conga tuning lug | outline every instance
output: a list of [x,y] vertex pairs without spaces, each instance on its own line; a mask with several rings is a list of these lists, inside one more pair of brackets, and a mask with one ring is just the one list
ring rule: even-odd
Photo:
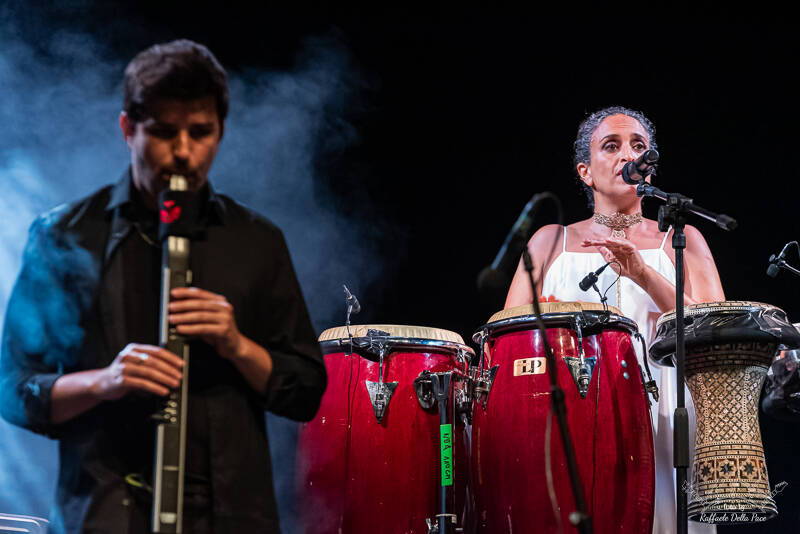
[[423,370],[413,382],[418,401],[421,407],[426,410],[430,410],[434,406],[435,401],[431,376],[431,372],[428,370]]
[[471,382],[468,377],[458,374],[454,374],[453,380],[455,409],[457,413],[464,416],[467,423],[471,424],[472,420],[472,401]]
[[476,401],[482,404],[485,409],[486,407],[493,383],[499,369],[499,365],[496,365],[488,369],[476,370],[474,381],[474,396]]
[[398,385],[398,382],[375,382],[367,380],[366,385],[378,424],[381,423],[393,394]]
[[582,358],[570,357],[563,357],[563,358],[569,369],[577,388],[581,398],[585,398],[588,392],[589,387],[593,375],[593,371],[596,364],[596,357],[586,357]]

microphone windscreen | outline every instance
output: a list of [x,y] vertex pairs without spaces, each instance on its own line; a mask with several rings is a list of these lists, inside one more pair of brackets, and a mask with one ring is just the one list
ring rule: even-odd
[[767,271],[767,275],[774,278],[776,277],[779,271],[779,267],[775,264],[770,264],[768,267]]
[[660,156],[658,152],[654,149],[648,149],[644,154],[644,163],[650,165],[654,164],[658,162]]
[[717,217],[715,222],[719,227],[725,230],[731,231],[736,229],[738,225],[736,220],[726,215],[722,214]]
[[593,284],[597,282],[597,277],[594,273],[590,273],[579,282],[579,288],[583,291],[587,291]]

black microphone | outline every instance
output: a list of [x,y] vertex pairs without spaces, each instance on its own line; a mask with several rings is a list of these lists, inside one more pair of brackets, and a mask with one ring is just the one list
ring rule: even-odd
[[579,288],[583,291],[587,291],[591,287],[598,281],[598,277],[602,272],[611,262],[607,262],[597,270],[588,274],[583,278],[579,284]]
[[348,318],[351,313],[355,314],[359,313],[361,309],[360,304],[356,297],[349,290],[346,285],[343,285],[344,290],[346,297],[346,304],[348,308]]
[[784,258],[787,250],[792,244],[798,244],[794,241],[785,244],[781,251],[777,256],[773,254],[770,256],[769,261],[770,265],[768,266],[767,273],[768,276],[775,278],[779,272],[780,268],[780,265],[784,262]]
[[800,253],[800,246],[797,241],[791,241],[785,245],[778,255],[771,255],[769,259],[770,264],[767,270],[767,275],[771,277],[776,277],[780,269],[784,269],[796,275],[800,276],[800,271],[789,264],[785,260],[785,254],[789,247],[793,245],[798,249],[798,253]]
[[479,291],[484,292],[502,292],[507,291],[511,278],[517,267],[521,254],[533,232],[533,216],[537,205],[544,194],[535,194],[525,206],[522,212],[509,233],[492,264],[483,269],[476,280]]
[[[780,270],[779,266],[775,263],[770,263],[767,270],[767,275],[773,278],[775,278],[779,272]],[[770,258],[774,257],[774,255]]]
[[629,162],[623,167],[622,174],[623,179],[627,184],[635,185],[642,181],[647,175],[655,174],[656,170],[656,164],[659,159],[659,153],[654,149],[649,149],[643,153],[640,157],[633,161]]

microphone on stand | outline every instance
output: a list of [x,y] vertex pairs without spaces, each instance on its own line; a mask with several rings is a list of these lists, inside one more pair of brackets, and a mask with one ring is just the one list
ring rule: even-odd
[[345,298],[346,306],[346,327],[350,344],[350,354],[352,354],[353,348],[353,337],[350,329],[351,323],[350,319],[352,314],[356,314],[360,312],[361,308],[359,301],[349,290],[346,285],[343,284],[346,300]]
[[349,290],[346,285],[343,285],[344,290],[346,297],[347,312],[348,322],[350,314],[357,314],[360,312],[361,308],[360,304],[356,297]]
[[795,245],[800,252],[800,248],[797,241],[793,241],[786,244],[778,255],[771,255],[769,259],[770,266],[769,264],[767,271],[768,276],[775,278],[779,272],[781,267],[788,268],[786,269],[794,272],[797,270],[786,264],[785,257],[786,251],[791,245]]
[[598,277],[603,271],[611,262],[607,262],[597,270],[586,275],[579,283],[579,288],[583,291],[587,291],[591,287],[598,281]]
[[622,170],[622,177],[625,182],[631,185],[636,185],[646,178],[646,176],[655,174],[657,168],[656,164],[660,157],[658,152],[654,149],[649,149],[640,156],[636,160],[626,163]]

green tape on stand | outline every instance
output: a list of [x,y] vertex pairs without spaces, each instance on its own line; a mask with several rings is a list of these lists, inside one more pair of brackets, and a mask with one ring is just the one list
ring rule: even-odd
[[452,448],[453,444],[452,435],[452,424],[446,424],[444,425],[440,425],[441,449],[441,466],[442,486],[452,486],[453,482],[453,469]]

